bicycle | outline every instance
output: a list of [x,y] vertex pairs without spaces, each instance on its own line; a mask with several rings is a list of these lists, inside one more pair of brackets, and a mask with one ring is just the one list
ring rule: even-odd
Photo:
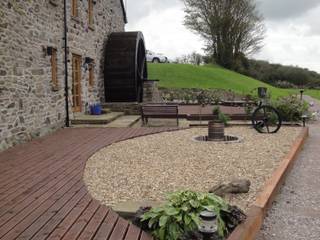
[[267,105],[265,100],[267,95],[267,88],[259,87],[258,90],[258,95],[260,99],[258,106],[254,111],[251,117],[253,128],[260,133],[265,133],[270,134],[277,133],[280,129],[282,125],[282,119],[280,113],[273,107],[269,105]]

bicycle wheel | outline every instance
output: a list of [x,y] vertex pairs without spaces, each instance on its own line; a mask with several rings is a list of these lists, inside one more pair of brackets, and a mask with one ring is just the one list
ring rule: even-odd
[[278,132],[281,127],[282,123],[282,120],[280,115],[278,111],[274,108],[270,106],[260,106],[253,112],[252,117],[252,124],[255,129],[260,133],[265,133],[270,134]]

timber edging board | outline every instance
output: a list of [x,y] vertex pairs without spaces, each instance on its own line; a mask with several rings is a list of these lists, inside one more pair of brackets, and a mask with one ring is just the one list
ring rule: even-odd
[[299,153],[302,149],[303,145],[309,134],[309,128],[305,127],[307,128],[302,128],[301,132],[293,144],[289,153],[285,156],[277,169],[273,173],[270,179],[266,181],[261,193],[257,196],[256,200],[247,213],[247,218],[245,222],[237,227],[233,232],[228,238],[227,240],[255,240],[256,236],[260,229],[262,225],[267,211],[271,205],[274,200],[279,189],[283,183],[287,175],[292,168],[296,158]]

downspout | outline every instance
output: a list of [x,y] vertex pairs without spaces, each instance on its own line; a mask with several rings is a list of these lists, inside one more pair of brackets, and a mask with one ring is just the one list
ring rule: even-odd
[[67,32],[68,32],[67,25],[67,9],[66,0],[64,0],[64,38],[63,36],[64,44],[64,53],[65,75],[65,102],[66,120],[65,118],[66,123],[66,127],[69,127],[70,125],[69,120],[69,97],[68,78],[68,57]]

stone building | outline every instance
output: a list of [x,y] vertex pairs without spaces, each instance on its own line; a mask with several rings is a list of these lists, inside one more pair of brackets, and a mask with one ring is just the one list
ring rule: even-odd
[[72,119],[74,112],[86,112],[90,104],[103,101],[104,96],[103,77],[104,49],[108,36],[112,32],[124,31],[126,16],[122,0],[66,0],[66,7],[63,0],[0,0],[0,7],[0,139],[0,151],[14,145],[48,133],[53,130],[63,127],[66,123],[66,109],[65,68],[64,13],[66,12],[67,39],[68,99],[70,119]]

